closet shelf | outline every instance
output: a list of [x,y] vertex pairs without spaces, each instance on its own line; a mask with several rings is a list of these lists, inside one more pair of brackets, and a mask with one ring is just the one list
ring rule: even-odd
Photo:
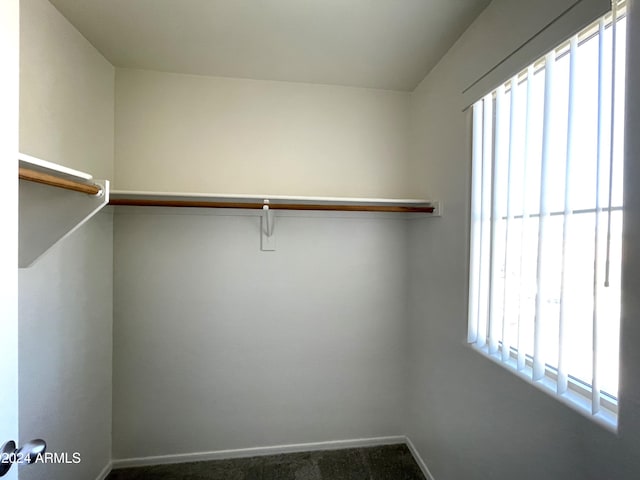
[[24,167],[19,167],[19,179],[43,184],[78,192],[93,195],[99,195],[102,191],[101,187],[93,183],[86,183],[70,180],[60,177]]
[[371,198],[337,197],[319,197],[264,195],[202,194],[125,191],[115,190],[111,192],[110,205],[124,206],[215,208],[255,209],[261,210],[267,205],[272,210],[334,211],[422,213],[437,217],[440,213],[439,202],[417,199],[393,199]]
[[90,174],[63,166],[52,162],[47,161],[28,155],[19,152],[18,157],[20,167],[26,168],[39,171],[70,180],[78,182],[90,182],[94,178]]
[[90,174],[76,170],[23,154],[18,155],[19,167],[19,264],[21,268],[29,266],[49,249],[78,228],[109,203],[109,180],[95,180]]

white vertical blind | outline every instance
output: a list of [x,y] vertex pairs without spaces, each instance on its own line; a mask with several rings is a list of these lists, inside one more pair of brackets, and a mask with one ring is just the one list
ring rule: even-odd
[[478,311],[477,346],[485,346],[487,339],[490,287],[490,255],[491,251],[490,236],[491,212],[491,190],[493,147],[493,102],[492,95],[487,95],[483,100],[481,106],[483,113],[483,139],[482,180],[480,242],[480,270]]
[[473,105],[473,136],[472,181],[471,226],[470,236],[471,240],[470,257],[469,307],[468,320],[468,343],[475,343],[478,339],[478,316],[481,250],[481,213],[482,191],[483,145],[483,110],[481,105]]
[[[605,405],[609,412],[617,394],[618,364],[602,357],[603,346],[618,341],[607,332],[619,319],[620,280],[612,276],[607,289],[601,271],[619,274],[621,231],[615,215],[621,208],[621,174],[613,169],[621,164],[619,139],[613,132],[622,118],[616,108],[616,75],[620,75],[620,36],[616,36],[616,25],[625,20],[625,1],[619,1],[616,9],[541,58],[473,105],[473,152],[468,341],[501,362],[528,374],[531,381],[554,381],[554,393],[565,397],[572,392],[590,392],[592,414],[599,414]],[[607,400],[602,399],[601,387],[607,385]],[[602,213],[607,213],[607,222],[602,221]],[[516,362],[511,361],[512,353],[518,357]]]
[[616,84],[615,80],[616,72],[616,59],[617,55],[616,48],[617,37],[616,33],[617,29],[617,5],[615,0],[612,5],[612,18],[611,31],[612,35],[611,64],[611,88],[610,93],[611,111],[610,138],[609,161],[609,169],[608,202],[607,223],[607,239],[605,267],[605,287],[609,287],[611,242],[612,217],[611,206],[612,206],[614,169],[614,153],[615,145],[613,139],[613,133],[615,130],[615,120],[616,116],[614,115],[616,92]]
[[506,203],[505,248],[504,262],[505,276],[503,290],[502,337],[502,362],[510,361],[512,334],[512,319],[517,315],[514,300],[518,294],[518,285],[514,282],[510,281],[509,272],[513,271],[518,260],[515,256],[515,234],[513,225],[514,221],[514,212],[512,199],[515,197],[516,191],[515,159],[518,154],[516,136],[516,110],[519,106],[519,84],[518,77],[514,76],[510,82],[510,106],[509,113],[510,121],[509,125],[508,158],[507,174],[508,182],[508,189]]
[[555,87],[553,79],[555,59],[555,52],[549,52],[545,58],[545,79],[542,148],[540,179],[538,241],[537,253],[536,280],[537,291],[535,306],[533,371],[533,380],[539,380],[544,377],[546,365],[546,352],[544,347],[547,309],[547,271],[549,267],[547,258],[548,253],[547,244],[549,240],[546,231],[550,213],[548,204],[549,168],[552,147],[551,143],[552,127],[551,121]]
[[599,412],[599,387],[597,371],[598,369],[597,355],[598,347],[598,284],[599,278],[598,271],[600,216],[601,216],[600,195],[600,188],[604,158],[603,152],[604,121],[604,113],[605,89],[604,80],[605,74],[604,69],[604,22],[601,18],[599,25],[598,73],[598,151],[596,181],[595,202],[595,222],[593,270],[593,302],[592,333],[592,378],[591,382],[592,388],[592,414]]
[[[500,254],[499,227],[501,223],[501,216],[503,215],[502,196],[499,189],[493,188],[491,203],[491,224],[490,242],[491,246],[490,265],[490,282],[489,329],[489,354],[497,353],[503,332],[501,306],[502,308],[501,294],[504,290],[499,287],[500,283],[501,269],[505,256]],[[495,91],[495,135],[492,174],[492,185],[500,185],[504,183],[505,163],[505,126],[509,120],[505,110],[505,88],[503,84]]]
[[559,330],[558,367],[557,393],[562,394],[566,392],[568,387],[568,378],[566,361],[567,343],[567,302],[568,276],[569,263],[567,250],[572,218],[571,192],[573,180],[572,164],[573,160],[573,149],[576,139],[574,125],[574,107],[576,95],[576,72],[578,36],[573,36],[570,41],[570,57],[567,126],[567,144],[566,151],[564,204],[562,248],[562,270],[560,304]]
[[525,260],[525,253],[530,251],[529,247],[531,239],[527,233],[530,219],[528,182],[530,166],[532,163],[533,123],[534,125],[533,106],[534,97],[533,88],[534,66],[530,65],[527,69],[526,77],[527,87],[526,114],[524,151],[521,153],[524,159],[522,183],[522,210],[521,239],[522,253],[520,259],[520,279],[518,323],[518,351],[517,366],[519,371],[523,370],[526,364],[525,347],[528,332],[525,326],[525,317],[527,313],[523,307],[526,302],[529,278],[529,269],[528,264]]

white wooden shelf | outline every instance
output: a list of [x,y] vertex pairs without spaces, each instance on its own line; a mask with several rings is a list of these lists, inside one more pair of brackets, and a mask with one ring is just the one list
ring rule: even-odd
[[441,203],[420,199],[398,199],[335,197],[316,197],[269,195],[215,194],[126,191],[111,191],[110,204],[118,206],[167,207],[206,208],[224,208],[261,210],[260,245],[262,251],[272,251],[276,249],[274,230],[274,210],[366,212],[392,212],[418,214],[432,216],[441,216]]
[[130,191],[112,190],[110,197],[110,204],[120,206],[140,206],[173,207],[262,209],[266,206],[274,210],[305,210],[387,212],[421,213],[436,216],[440,215],[440,203],[422,199],[403,199],[336,197],[289,196],[275,195],[221,194],[187,193]]
[[90,174],[23,154],[18,154],[20,179],[19,192],[19,268],[28,267],[52,247],[73,232],[109,203],[109,180],[95,180]]
[[73,181],[84,183],[90,182],[93,178],[90,174],[66,167],[44,160],[21,153],[18,154],[19,166],[22,168],[26,168],[67,179]]

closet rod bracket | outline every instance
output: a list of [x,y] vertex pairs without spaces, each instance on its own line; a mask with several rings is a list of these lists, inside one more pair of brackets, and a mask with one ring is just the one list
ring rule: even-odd
[[261,251],[275,251],[274,221],[275,219],[273,209],[270,208],[270,203],[268,199],[264,199],[263,206],[263,213],[261,219]]

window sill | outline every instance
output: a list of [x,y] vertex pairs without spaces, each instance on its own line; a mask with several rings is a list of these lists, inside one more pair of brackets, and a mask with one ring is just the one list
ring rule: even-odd
[[557,394],[557,385],[555,379],[549,372],[540,380],[536,381],[532,380],[532,368],[527,364],[523,370],[517,370],[517,362],[514,358],[510,358],[507,362],[503,362],[500,353],[490,354],[487,347],[478,347],[472,344],[467,344],[468,347],[506,369],[520,378],[561,402],[602,427],[612,433],[617,435],[618,431],[618,416],[617,412],[602,405],[600,411],[596,414],[592,414],[590,397],[591,390],[570,380],[572,384],[565,394]]

